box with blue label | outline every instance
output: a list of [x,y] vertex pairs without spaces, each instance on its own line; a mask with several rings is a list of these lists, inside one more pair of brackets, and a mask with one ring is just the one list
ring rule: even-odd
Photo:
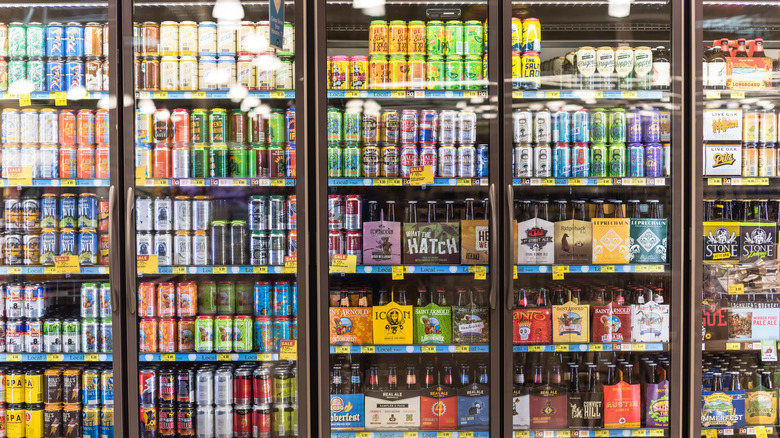
[[472,430],[485,428],[489,426],[489,386],[473,383],[458,390],[458,398],[457,402],[458,412],[458,425],[459,429]]
[[331,429],[337,430],[363,431],[365,424],[365,402],[363,394],[339,394],[330,396],[330,421]]

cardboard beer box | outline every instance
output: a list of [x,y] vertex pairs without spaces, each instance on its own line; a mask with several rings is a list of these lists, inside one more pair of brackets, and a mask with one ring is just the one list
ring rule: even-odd
[[489,410],[489,386],[473,383],[457,390],[457,395],[458,429],[465,430],[481,429],[489,426],[490,419]]
[[512,406],[512,414],[513,420],[512,425],[514,430],[527,430],[530,426],[530,392],[529,388],[522,386],[517,387],[513,385]]
[[633,218],[630,221],[630,262],[639,264],[644,263],[666,263],[667,259],[667,219]]
[[580,392],[576,393],[568,393],[567,398],[567,422],[568,428],[583,429],[583,428],[592,429],[601,428],[603,423],[603,412],[604,398],[602,393],[598,392],[591,393],[585,392]]
[[706,300],[702,304],[703,325],[702,323],[703,335],[703,340],[725,340],[729,339],[728,309],[721,307],[721,304],[717,301],[710,302]]
[[330,324],[330,345],[360,345],[371,344],[373,339],[372,326],[372,312],[370,307],[329,307]]
[[632,320],[632,310],[630,306],[620,306],[611,302],[604,306],[593,306],[593,343],[624,342],[631,342]]
[[421,390],[420,403],[420,430],[453,430],[457,429],[458,417],[457,401],[458,403],[457,391],[453,388],[438,385],[430,388],[425,388]]
[[517,223],[517,265],[553,264],[555,261],[555,251],[554,246],[555,228],[554,223],[540,218],[534,218]]
[[669,342],[669,328],[670,324],[669,313],[669,305],[661,305],[651,301],[650,303],[631,306],[631,339],[635,342]]
[[716,392],[702,391],[701,427],[706,428],[741,428],[745,426],[745,391],[720,391]]
[[544,384],[532,388],[530,394],[529,406],[530,412],[530,429],[567,429],[567,392],[565,388],[557,385]]
[[632,429],[641,427],[642,412],[641,407],[641,384],[629,384],[624,381],[621,381],[614,385],[603,385],[604,399],[605,403],[604,422],[604,427],[608,429]]
[[728,141],[741,142],[743,133],[742,127],[743,115],[741,109],[705,109],[703,112],[703,125],[704,129],[703,136],[703,141]]
[[556,222],[554,226],[554,234],[555,238],[554,247],[554,263],[567,265],[590,264],[592,260],[592,226],[591,222],[578,220],[568,220],[564,221]]
[[553,322],[552,326],[553,334],[553,343],[585,343],[589,342],[590,336],[589,326],[590,318],[590,305],[579,305],[571,301],[561,306],[552,306]]
[[745,263],[758,261],[759,259],[772,260],[776,259],[776,223],[770,223],[744,222],[740,224],[741,247],[740,256],[740,262]]
[[412,390],[387,390],[385,391],[365,391],[365,430],[416,430],[420,428],[420,391]]
[[448,344],[452,343],[452,311],[450,306],[439,306],[434,303],[429,303],[427,306],[414,308],[415,333],[414,344]]
[[447,223],[423,223],[417,224],[403,223],[403,264],[460,264],[461,260],[460,249],[460,223],[456,222]]
[[670,415],[669,384],[669,380],[665,379],[657,383],[647,383],[645,386],[645,401],[644,405],[645,427],[652,428],[662,428],[669,427]]
[[391,302],[384,306],[374,306],[372,311],[373,317],[373,336],[374,344],[386,345],[399,344],[412,344],[414,339],[413,334],[413,327],[414,323],[413,314],[413,306],[402,306],[395,302]]
[[741,239],[740,241],[741,226],[739,222],[703,222],[703,260],[706,262],[738,262],[740,258]]
[[728,57],[726,60],[727,87],[730,89],[757,89],[770,87],[772,79],[772,59],[767,57]]
[[338,394],[330,396],[330,421],[331,429],[338,430],[363,431],[365,425],[364,418],[365,401],[363,394]]
[[593,264],[627,264],[630,259],[630,218],[592,218],[593,238],[592,242],[593,250]]
[[368,222],[363,222],[363,245],[362,262],[366,265],[397,265],[401,264],[401,222],[380,221]]
[[660,142],[671,142],[671,111],[660,111]]
[[522,308],[513,310],[513,344],[550,344],[552,341],[552,325],[551,308]]
[[780,335],[780,309],[774,308],[757,308],[733,309],[728,310],[728,338],[732,340],[755,341],[777,339]]
[[482,265],[489,263],[489,224],[487,220],[463,220],[461,223],[461,264],[468,265]]
[[741,144],[705,144],[703,157],[704,163],[703,167],[705,176],[741,176],[742,172],[742,149]]

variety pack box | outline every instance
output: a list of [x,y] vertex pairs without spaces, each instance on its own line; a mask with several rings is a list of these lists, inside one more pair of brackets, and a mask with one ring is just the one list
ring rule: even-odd
[[513,344],[548,344],[552,342],[552,315],[551,308],[524,308],[513,310]]
[[630,221],[630,263],[665,263],[667,259],[667,219],[639,218],[632,218]]
[[754,262],[763,259],[767,259],[772,260],[776,258],[776,224],[747,222],[740,223],[740,238],[741,242],[740,257],[740,262],[745,263]]
[[728,338],[734,340],[755,341],[777,339],[780,335],[780,309],[774,308],[757,308],[735,309],[733,308],[728,310]]
[[460,223],[456,222],[448,223],[425,223],[417,224],[403,223],[403,264],[457,264],[461,263]]
[[461,255],[461,263],[467,265],[474,265],[487,264],[489,261],[489,225],[487,220],[463,220],[461,223],[461,240],[462,244]]
[[425,388],[420,391],[420,408],[421,412],[420,419],[421,423],[420,430],[452,430],[457,429],[458,417],[458,411],[457,406],[458,400],[457,391],[453,388],[438,385],[430,388]]
[[420,406],[420,391],[410,390],[391,390],[386,391],[365,391],[365,430],[415,430],[420,428],[421,411]]
[[330,345],[347,344],[360,345],[367,344],[371,344],[373,340],[372,308],[368,307],[331,307],[329,310],[330,321],[329,325],[330,329]]
[[705,176],[741,176],[742,172],[742,148],[741,144],[705,144],[703,158],[704,159],[703,168]]
[[366,222],[363,225],[363,264],[368,265],[397,265],[401,264],[401,222],[380,221]]
[[630,342],[632,333],[632,310],[630,306],[621,306],[610,303],[605,306],[593,306],[593,325],[592,330],[594,343],[609,342]]
[[625,264],[629,263],[630,257],[630,225],[631,219],[627,218],[592,218],[592,232],[593,264]]
[[567,390],[562,386],[544,384],[531,388],[529,404],[530,416],[530,429],[567,429]]
[[569,301],[568,303],[558,306],[552,306],[552,321],[553,343],[585,343],[589,342],[590,336],[589,326],[590,318],[590,305],[579,305]]
[[631,306],[631,339],[635,342],[669,342],[669,328],[670,324],[669,313],[669,305],[660,305],[653,302],[647,304]]
[[388,345],[397,344],[412,344],[414,339],[413,335],[414,329],[413,306],[402,306],[395,302],[391,302],[384,306],[375,306],[372,308],[373,328],[373,336],[374,344]]
[[364,411],[365,407],[363,394],[339,394],[330,396],[330,414],[331,428],[335,430],[363,430],[365,425],[364,416]]
[[522,430],[530,428],[530,394],[529,389],[521,386],[517,387],[513,386],[512,406],[513,426],[513,430]]
[[554,222],[554,234],[555,238],[554,247],[554,262],[557,264],[564,264],[568,265],[579,264],[590,264],[592,260],[592,226],[591,222],[578,220],[569,220],[565,221]]
[[741,109],[705,109],[703,112],[703,128],[704,126],[703,139],[705,142],[712,141],[730,141],[741,142],[743,133],[742,128],[743,115]]

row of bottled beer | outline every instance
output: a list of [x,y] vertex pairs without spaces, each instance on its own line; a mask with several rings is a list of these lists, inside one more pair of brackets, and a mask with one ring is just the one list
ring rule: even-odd
[[561,222],[572,219],[583,221],[588,221],[593,218],[630,218],[634,219],[645,218],[658,219],[663,217],[662,213],[663,207],[658,200],[648,200],[644,203],[634,199],[626,201],[625,206],[623,200],[613,199],[570,200],[558,199],[553,201],[552,214],[550,212],[551,208],[549,200],[543,199],[539,200],[514,200],[515,218],[520,221],[537,218],[547,221]]
[[703,218],[704,222],[713,221],[722,221],[780,223],[780,200],[776,199],[705,199],[703,202],[703,209],[704,213]]
[[734,58],[754,58],[756,63],[749,65],[759,72],[763,71],[764,77],[768,72],[772,81],[765,85],[774,85],[778,78],[772,78],[773,66],[772,59],[766,56],[764,49],[764,42],[762,38],[751,40],[740,38],[736,40],[729,40],[729,38],[721,38],[705,49],[702,58],[702,86],[707,89],[724,89],[734,87],[730,80],[737,75],[733,68],[729,68],[727,64],[735,62]]

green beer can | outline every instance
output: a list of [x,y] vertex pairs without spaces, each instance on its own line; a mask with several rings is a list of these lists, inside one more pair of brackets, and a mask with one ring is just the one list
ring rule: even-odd
[[217,290],[217,314],[222,315],[232,315],[236,313],[236,297],[235,284],[231,281],[222,281],[218,283]]
[[606,144],[602,143],[595,143],[591,145],[591,152],[590,175],[592,177],[608,177],[608,170],[607,158],[608,150]]
[[207,178],[209,173],[209,155],[203,144],[194,144],[191,150],[191,174],[192,178]]
[[209,149],[209,176],[213,178],[224,178],[228,176],[228,148],[226,144],[222,143],[214,143]]
[[243,178],[247,177],[248,151],[245,146],[234,146],[230,148],[229,155],[229,176],[234,177]]
[[445,82],[447,90],[454,90],[461,89],[462,87],[464,65],[461,56],[447,56],[445,64],[445,75],[446,79]]
[[46,76],[46,63],[40,58],[33,58],[28,61],[27,66],[27,79],[31,81],[33,85],[33,91],[46,91],[46,86],[45,82]]
[[27,45],[26,29],[24,24],[19,22],[13,22],[8,25],[8,56],[13,57],[23,57],[27,56],[27,52],[26,43]]
[[60,319],[56,318],[45,319],[43,326],[43,333],[44,351],[47,353],[60,353],[62,350],[61,335],[62,337],[62,323]]
[[258,157],[267,157],[267,149],[263,145],[257,144],[253,144],[250,148],[248,152],[247,165],[247,177],[263,177],[260,175],[259,168]]
[[242,315],[237,317],[234,319],[233,334],[233,349],[237,352],[250,352],[253,347],[253,321],[250,316]]
[[354,111],[347,111],[344,115],[344,137],[345,141],[350,142],[359,142],[361,139],[361,129],[362,113]]
[[465,89],[474,90],[482,88],[483,70],[482,60],[480,56],[468,56],[464,62],[464,71]]
[[293,396],[294,398],[293,378],[289,369],[280,367],[274,369],[272,383],[272,392],[276,401],[290,403],[294,401]]
[[27,75],[27,61],[20,58],[11,58],[8,63],[8,78],[9,86],[16,82],[21,80],[25,80]]
[[361,175],[361,168],[362,164],[361,149],[357,143],[347,143],[344,152],[344,176],[347,178],[359,178]]
[[470,20],[465,22],[463,29],[463,37],[464,41],[463,46],[463,54],[467,56],[473,56],[471,55],[482,56],[484,46],[483,39],[483,26],[481,22],[477,20]]
[[625,109],[621,108],[613,108],[609,114],[609,126],[608,130],[609,136],[609,142],[616,143],[625,143],[626,139],[626,120]]
[[626,177],[626,147],[624,143],[613,143],[609,145],[608,159],[609,167],[609,176],[614,177]]
[[446,79],[444,58],[441,56],[429,56],[426,65],[426,88],[430,90],[443,90]]
[[341,111],[337,108],[329,108],[327,114],[327,138],[328,142],[339,142],[343,141],[343,120]]
[[214,349],[218,352],[231,352],[233,349],[233,320],[232,316],[222,315],[216,318],[214,325]]
[[463,40],[463,22],[456,20],[450,20],[445,23],[446,41],[444,55],[464,55]]
[[204,143],[208,141],[208,112],[204,109],[194,109],[190,115],[190,134],[193,143]]
[[[253,284],[246,281],[239,281],[236,285],[236,313],[240,315],[250,315],[253,311]],[[246,227],[246,222],[241,221]]]
[[227,110],[220,108],[211,109],[209,116],[209,143],[221,143],[226,141],[225,131],[227,126]]
[[31,22],[27,24],[26,35],[27,57],[41,57],[46,56],[45,43],[45,28],[43,24],[39,22]]
[[268,124],[268,135],[270,143],[283,143],[286,141],[285,134],[285,118],[283,113],[279,110],[273,110],[270,114]]
[[201,353],[206,353],[214,351],[214,317],[206,315],[201,315],[196,318],[195,325],[195,351]]
[[608,125],[608,118],[606,110],[602,108],[597,108],[591,111],[590,130],[590,139],[591,143],[605,143],[609,141],[607,129]]
[[426,49],[427,55],[436,55],[441,56],[445,54],[445,46],[447,42],[447,37],[443,22],[441,21],[435,20],[433,21],[429,21],[426,26]]
[[294,436],[294,428],[295,408],[292,404],[280,403],[275,403],[272,405],[271,416],[272,432],[274,436],[283,437]]
[[344,176],[343,167],[343,150],[338,143],[329,143],[328,150],[328,178],[340,178]]
[[205,315],[214,315],[217,311],[217,287],[215,282],[211,281],[206,281],[198,283],[198,314]]

